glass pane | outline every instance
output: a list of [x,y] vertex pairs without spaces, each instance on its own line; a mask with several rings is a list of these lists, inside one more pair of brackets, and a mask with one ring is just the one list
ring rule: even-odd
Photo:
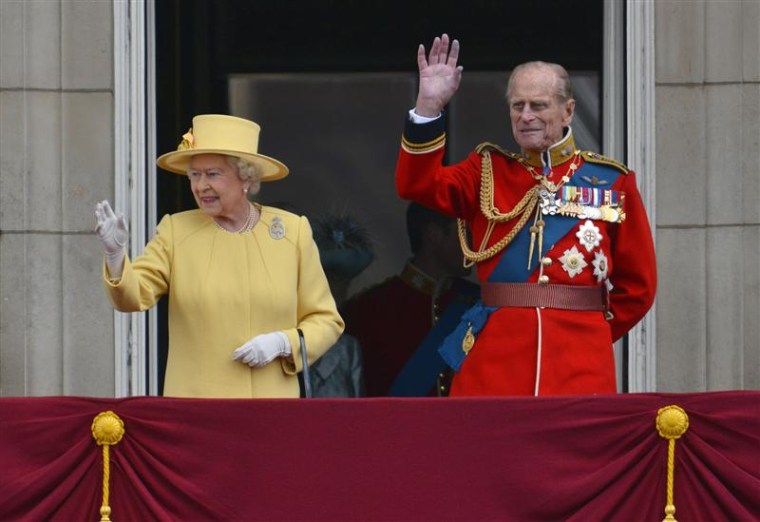
[[[258,200],[265,204],[287,206],[313,219],[326,212],[349,213],[365,226],[376,241],[376,261],[351,284],[349,295],[400,271],[410,253],[404,219],[406,203],[398,198],[394,182],[394,170],[406,110],[412,107],[416,98],[417,73],[376,73],[312,74],[294,73],[233,75],[229,77],[229,99],[231,114],[255,120],[262,128],[258,151],[283,161],[290,168],[291,176],[281,181],[263,184]],[[451,104],[449,119],[449,161],[460,161],[482,141],[491,141],[515,152],[519,151],[513,140],[504,95],[507,75],[503,72],[466,72],[460,89]],[[577,101],[576,115],[573,125],[579,147],[599,151],[600,133],[598,72],[572,72],[571,76]]]

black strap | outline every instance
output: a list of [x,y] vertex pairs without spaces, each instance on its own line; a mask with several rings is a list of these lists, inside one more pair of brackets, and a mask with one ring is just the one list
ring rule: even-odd
[[302,358],[302,362],[303,368],[302,374],[304,385],[304,392],[305,398],[312,398],[312,390],[309,369],[306,346],[303,332],[300,328],[296,328],[298,333]]

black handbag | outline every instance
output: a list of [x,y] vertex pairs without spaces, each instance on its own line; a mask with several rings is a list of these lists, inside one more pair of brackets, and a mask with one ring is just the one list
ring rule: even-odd
[[308,360],[306,347],[304,335],[301,329],[297,328],[299,339],[302,358],[302,364],[303,368],[302,372],[303,388],[304,398],[312,398],[312,391]]

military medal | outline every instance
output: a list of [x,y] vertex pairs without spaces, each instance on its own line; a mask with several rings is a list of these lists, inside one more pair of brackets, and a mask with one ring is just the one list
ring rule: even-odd
[[556,214],[559,209],[557,204],[556,193],[544,188],[539,190],[539,204],[541,211],[544,215],[552,215]]
[[[621,223],[626,219],[623,209],[625,194],[616,190],[602,189],[594,187],[563,186],[552,205],[545,207],[550,209],[550,213],[554,214],[615,223]],[[601,180],[596,182],[601,185]]]
[[543,254],[543,234],[545,223],[540,215],[556,215],[560,210],[559,205],[560,201],[557,197],[557,193],[570,179],[575,173],[578,167],[577,161],[581,151],[575,151],[573,160],[569,166],[567,171],[560,179],[559,183],[555,183],[548,179],[548,175],[539,175],[532,166],[522,163],[532,176],[540,183],[538,191],[538,202],[534,219],[534,224],[529,230],[531,235],[530,240],[528,263],[528,269],[530,269],[535,247],[536,239],[538,240],[538,258],[540,259]]
[[472,331],[472,327],[471,324],[468,328],[462,341],[462,351],[467,355],[474,345],[475,341],[475,337]]
[[585,248],[587,252],[591,252],[594,248],[599,246],[603,236],[601,233],[599,228],[595,226],[591,220],[586,220],[580,227],[576,235],[580,242]]
[[584,268],[588,265],[584,258],[583,254],[579,252],[576,246],[572,246],[572,249],[565,250],[564,255],[559,258],[562,264],[562,269],[567,273],[571,279],[582,272]]
[[608,268],[608,261],[606,255],[601,251],[597,251],[594,255],[594,260],[592,260],[592,264],[594,268],[593,275],[597,277],[597,282],[601,282],[606,280],[607,276]]

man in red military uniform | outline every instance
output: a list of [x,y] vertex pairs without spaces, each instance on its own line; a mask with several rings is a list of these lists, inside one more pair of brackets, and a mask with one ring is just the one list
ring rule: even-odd
[[470,272],[462,264],[462,255],[458,244],[456,220],[413,203],[407,207],[406,222],[412,256],[400,273],[364,290],[343,304],[339,310],[346,324],[346,332],[358,339],[362,348],[364,377],[367,396],[435,396],[448,394],[448,381],[442,378],[446,364],[437,351],[438,346],[458,323],[461,316],[478,298],[478,285],[463,278]]
[[650,227],[632,170],[596,153],[577,150],[570,125],[576,108],[568,73],[559,65],[533,61],[514,68],[506,89],[513,135],[521,150],[517,155],[488,143],[482,144],[463,161],[452,166],[442,166],[445,145],[444,108],[457,90],[462,77],[462,67],[457,65],[460,44],[445,34],[435,39],[427,57],[423,45],[418,48],[419,90],[415,108],[409,111],[396,170],[398,195],[459,218],[461,244],[466,259],[475,265],[481,284],[481,300],[464,314],[461,322],[438,350],[456,372],[450,395],[542,395],[616,393],[613,343],[641,320],[653,303],[656,286],[656,262]]

